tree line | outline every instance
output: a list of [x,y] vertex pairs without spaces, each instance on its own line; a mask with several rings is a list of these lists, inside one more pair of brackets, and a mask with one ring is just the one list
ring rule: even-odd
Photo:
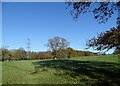
[[68,58],[75,57],[86,56],[90,56],[97,55],[97,53],[95,53],[87,51],[81,51],[75,50],[72,48],[68,47],[68,48],[60,53],[60,52],[56,55],[60,55],[55,57],[57,58],[54,57],[54,52],[49,51],[43,52],[29,52],[30,58],[27,58],[27,51],[26,51],[22,48],[12,50],[4,49],[6,48],[1,48],[0,51],[2,52],[0,60],[3,61],[12,61],[27,60],[37,60],[42,59],[40,60],[45,59],[57,59]]
[[[89,2],[69,2],[67,3],[68,7],[72,8],[72,11],[71,9],[70,13],[76,21],[77,18],[78,20],[79,15],[83,13],[83,14],[87,12],[93,12],[94,16],[98,23],[103,23],[107,22],[110,17],[114,14],[117,9],[118,11],[118,16],[116,20],[117,26],[112,28],[110,28],[110,30],[104,32],[99,34],[97,37],[93,37],[92,39],[88,40],[87,44],[86,42],[87,48],[91,48],[91,47],[96,50],[102,51],[103,50],[109,50],[114,48],[115,49],[114,54],[120,54],[120,14],[119,16],[120,8],[120,1],[117,2],[101,2],[97,3]],[[84,56],[89,55],[89,53],[86,54],[86,50],[85,52],[80,52],[68,47],[69,42],[68,42],[63,38],[57,37],[55,37],[48,40],[48,42],[47,47],[51,50],[47,52],[30,52],[31,58],[32,59],[41,59],[41,57],[43,57],[42,59],[52,58],[56,59],[57,58],[66,58],[64,57],[68,58],[73,57],[78,55],[79,56],[83,55]],[[11,52],[11,50],[3,49],[1,49],[2,53],[1,57],[4,61],[5,60],[11,57],[22,59],[26,59],[26,51],[21,49],[15,50],[14,49],[14,54],[10,54]],[[96,4],[97,8],[94,6],[92,10],[90,9],[93,4]],[[20,53],[25,53],[23,54],[19,54]],[[18,54],[16,54],[17,52]],[[81,54],[78,54],[79,53]]]
[[[45,59],[54,59],[69,58],[73,57],[88,56],[93,56],[101,54],[99,53],[95,53],[88,51],[84,51],[76,50],[70,47],[69,46],[70,43],[65,39],[61,37],[56,36],[56,37],[51,38],[49,39],[47,44],[45,45],[47,46],[49,50],[45,52],[33,52],[27,51],[22,48],[17,49],[9,50],[6,48],[1,48],[0,51],[2,52],[0,58],[1,56],[0,60],[2,61],[23,60],[28,60],[32,59],[30,60]],[[120,52],[120,50],[118,49],[116,49],[113,54],[119,54]],[[91,41],[89,41],[90,43],[88,43],[88,46],[92,46],[94,45],[94,41],[93,43],[92,41],[93,45],[90,45],[91,43]],[[105,53],[100,53],[103,55],[105,55]],[[104,42],[102,38],[101,41],[102,42]],[[100,48],[102,47],[97,47]]]

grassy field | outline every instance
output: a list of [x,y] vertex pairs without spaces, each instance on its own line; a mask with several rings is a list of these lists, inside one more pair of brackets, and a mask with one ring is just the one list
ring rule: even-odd
[[2,83],[5,84],[77,84],[90,86],[94,84],[94,85],[98,85],[103,86],[103,85],[116,86],[120,86],[120,63],[118,63],[118,57],[116,56],[91,56],[87,57],[78,57],[69,59],[55,60],[34,60],[20,61],[2,62]]
[[0,62],[0,86],[2,85],[2,62]]

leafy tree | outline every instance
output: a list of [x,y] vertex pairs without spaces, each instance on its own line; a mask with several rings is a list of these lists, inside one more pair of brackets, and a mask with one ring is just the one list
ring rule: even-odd
[[8,49],[3,48],[1,49],[2,51],[2,61],[9,60],[10,61],[12,55],[11,54]]
[[109,30],[105,32],[99,34],[98,36],[93,38],[88,41],[86,45],[88,46],[87,48],[93,47],[94,49],[99,50],[108,50],[112,48],[116,48],[114,49],[118,51],[119,49],[120,51],[120,14],[119,16],[120,8],[120,1],[116,2],[67,2],[69,8],[70,6],[72,9],[70,13],[74,18],[74,19],[78,19],[78,18],[81,13],[85,14],[83,13],[89,12],[93,12],[94,16],[94,17],[99,23],[103,23],[107,22],[110,17],[114,14],[117,9],[118,11],[118,16],[116,20],[117,22],[117,26],[116,28],[112,28]]
[[64,51],[65,51],[69,44],[69,42],[65,39],[61,37],[54,37],[50,39],[49,38],[47,46],[52,52],[52,56],[53,54],[54,58],[61,58],[61,56],[62,56]]
[[109,49],[116,48],[114,49],[119,50],[120,48],[120,29],[116,28],[118,29],[114,28],[111,28],[111,29],[98,35],[98,36],[93,38],[88,41],[86,45],[87,45],[87,48],[93,47],[94,49],[99,50],[104,50],[108,51]]
[[69,5],[67,6],[71,8],[70,14],[72,15],[75,20],[78,19],[79,15],[83,13],[83,14],[87,12],[93,12],[94,16],[94,17],[99,23],[103,23],[107,22],[110,17],[115,13],[115,10],[118,10],[119,12],[120,8],[120,1],[118,2],[68,2],[65,4]]
[[70,47],[66,49],[68,55],[66,56],[69,58],[78,56],[77,55],[77,51],[72,48],[71,49]]

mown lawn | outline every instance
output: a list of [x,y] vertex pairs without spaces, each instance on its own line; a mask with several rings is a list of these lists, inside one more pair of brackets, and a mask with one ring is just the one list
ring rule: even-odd
[[55,60],[34,60],[20,61],[2,62],[2,83],[5,84],[78,84],[88,86],[94,85],[92,84],[99,86],[97,85],[104,86],[102,85],[108,86],[106,85],[113,86],[120,86],[120,64],[118,61],[118,57],[116,56],[91,56],[89,57],[78,57],[69,59]]
[[0,62],[0,85],[2,85],[2,62]]

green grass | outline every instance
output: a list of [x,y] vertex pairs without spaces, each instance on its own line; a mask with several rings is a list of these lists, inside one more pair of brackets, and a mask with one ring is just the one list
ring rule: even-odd
[[0,62],[0,85],[2,85],[2,62]]
[[119,57],[116,55],[106,55],[102,56],[88,56],[84,57],[84,56],[72,58],[70,59],[73,60],[86,61],[99,61],[108,62],[112,62],[119,63],[120,62],[118,58],[120,58],[120,57]]
[[91,86],[92,84],[97,85],[106,85],[113,86],[111,85],[118,86],[120,85],[120,78],[119,80],[120,74],[120,65],[118,62],[118,57],[116,56],[90,56],[87,57],[78,57],[69,59],[55,60],[36,60],[20,61],[2,62],[2,83],[5,84],[74,84],[87,85]]

